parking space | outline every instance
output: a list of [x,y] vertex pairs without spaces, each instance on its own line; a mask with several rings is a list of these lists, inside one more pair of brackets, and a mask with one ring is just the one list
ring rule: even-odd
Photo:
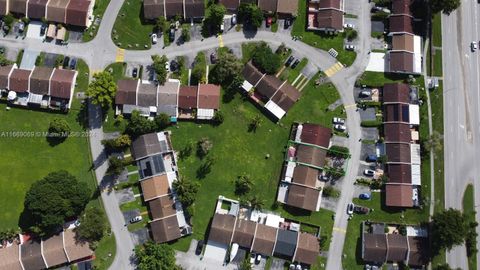
[[285,268],[284,269],[285,260],[277,258],[272,258],[272,263],[270,269],[273,270],[284,270]]
[[135,209],[133,210],[127,211],[123,212],[123,213],[125,224],[129,224],[131,219],[135,217],[140,215],[140,211],[139,209]]
[[[364,172],[364,171],[368,169],[371,170],[375,170],[375,166],[372,162],[372,164],[370,164],[366,162],[360,162],[358,170],[358,176],[361,178],[372,178],[370,177],[365,175]],[[364,152],[362,146],[362,153]]]
[[349,14],[353,14],[353,15],[357,14],[360,9],[361,11],[361,6],[362,2],[361,1],[353,0],[346,0],[342,2],[344,3],[344,9],[345,13]]
[[255,270],[263,270],[265,269],[266,261],[266,257],[262,256],[259,262],[257,263],[259,264],[254,263],[252,266],[252,269]]
[[379,132],[378,128],[370,127],[372,128],[363,128],[365,127],[361,128],[361,134],[362,134],[361,138],[364,140],[375,140],[375,141],[379,139]]
[[332,145],[344,146],[348,145],[348,138],[341,136],[333,135],[332,140],[331,138]]
[[57,54],[49,53],[47,53],[45,54],[44,65],[48,67],[52,67],[52,68],[56,66],[56,59],[57,59],[59,55]]
[[[128,77],[137,78],[140,76],[139,71],[140,73],[141,65],[137,63],[130,63],[132,62],[128,63],[127,64],[125,71],[126,70],[124,75]],[[135,70],[136,75],[135,77],[134,74],[135,76],[134,72]]]
[[363,109],[359,109],[358,111],[360,115],[361,119],[361,121],[372,121],[376,120],[376,112],[375,108],[371,107],[370,107]]
[[128,189],[123,189],[115,192],[116,196],[119,203],[122,204],[133,201],[135,201],[134,193],[132,188],[126,188]]
[[318,69],[312,63],[308,62],[307,64],[301,72],[301,73],[309,79],[310,79],[318,73]]
[[45,38],[45,30],[43,34],[43,36],[41,32],[42,26],[43,24],[40,22],[32,21],[29,25],[28,30],[27,28],[26,38],[42,40]]
[[375,155],[376,157],[376,145],[374,144],[368,144],[362,143],[361,150],[361,154],[360,156],[361,160],[365,161],[368,156]]
[[40,54],[40,52],[39,51],[25,50],[23,54],[22,60],[20,66],[21,70],[22,69],[32,70],[35,66],[35,63],[37,58]]
[[[373,99],[373,90],[367,87],[363,87],[361,88],[359,87],[355,87],[354,90],[354,94],[355,102],[368,101],[372,101]],[[378,93],[378,90],[377,91]]]
[[142,228],[135,231],[131,232],[131,236],[134,244],[135,246],[143,244],[149,241],[150,239],[150,237],[149,232],[147,228]]
[[83,36],[83,32],[78,31],[74,31],[70,30],[69,33],[69,40],[67,40],[71,43],[78,43],[82,42]]

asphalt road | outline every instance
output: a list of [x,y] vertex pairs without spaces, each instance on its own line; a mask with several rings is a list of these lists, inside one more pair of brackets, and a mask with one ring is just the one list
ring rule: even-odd
[[[475,206],[480,205],[480,168],[479,164],[480,154],[480,52],[471,52],[470,45],[472,41],[480,42],[480,4],[475,0],[463,0],[460,8],[449,16],[442,15],[443,68],[444,76],[444,120],[445,132],[444,136],[445,156],[445,208],[453,208],[462,209],[463,194],[467,185],[473,182],[475,191]],[[468,269],[466,251],[465,246],[455,248],[447,253],[447,262],[454,268]],[[477,210],[476,220],[480,222],[480,214]],[[477,254],[477,261],[480,262],[480,254]],[[477,248],[480,248],[480,244],[477,239]],[[480,227],[476,231],[480,233]]]

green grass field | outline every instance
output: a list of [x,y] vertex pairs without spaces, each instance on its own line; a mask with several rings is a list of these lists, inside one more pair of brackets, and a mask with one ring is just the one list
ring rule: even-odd
[[[469,184],[466,189],[463,198],[463,211],[466,217],[468,222],[474,222],[475,220],[475,208],[474,193],[474,189],[472,184]],[[469,255],[468,260],[468,269],[471,270],[476,270],[477,268],[477,264],[476,253],[472,254],[467,254]]]
[[112,40],[121,48],[133,50],[141,50],[150,49],[151,43],[150,35],[153,30],[154,25],[151,23],[147,23],[143,21],[142,0],[126,0],[124,3],[118,15],[112,31]]
[[442,47],[442,40],[441,21],[441,14],[439,13],[433,15],[432,24],[432,36],[433,42],[432,44],[437,47]]
[[[343,107],[328,112],[324,110],[339,97],[338,93],[332,85],[324,85],[318,88],[314,88],[313,83],[309,83],[302,93],[301,99],[277,125],[264,116],[262,112],[251,103],[238,95],[230,102],[221,104],[221,109],[224,113],[225,119],[224,123],[217,127],[206,124],[201,124],[190,122],[182,122],[176,127],[171,128],[173,147],[179,152],[189,144],[194,144],[202,138],[207,137],[214,145],[209,155],[216,159],[210,173],[202,179],[198,179],[196,172],[203,162],[194,153],[189,157],[179,161],[179,172],[185,177],[201,184],[194,207],[194,215],[192,219],[195,239],[204,239],[210,219],[213,215],[216,200],[220,194],[233,199],[240,199],[234,193],[234,182],[237,177],[243,174],[249,174],[254,184],[251,194],[257,194],[264,199],[264,207],[270,210],[276,198],[276,193],[291,124],[295,121],[311,122],[329,126],[333,116],[344,116],[341,111]],[[332,212],[324,210],[311,214],[307,212],[280,207],[272,210],[279,212],[282,216],[322,227],[322,235],[329,241],[333,224],[331,217]],[[260,114],[262,121],[261,126],[254,132],[248,132],[248,127],[251,119]],[[177,250],[187,250],[192,237],[188,237],[179,240],[173,245]],[[265,158],[268,153],[270,158]]]

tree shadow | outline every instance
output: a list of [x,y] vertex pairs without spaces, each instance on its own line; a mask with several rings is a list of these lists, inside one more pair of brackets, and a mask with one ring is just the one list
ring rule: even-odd
[[199,179],[204,179],[211,171],[211,166],[213,165],[208,164],[208,162],[203,164],[197,169],[196,173],[196,177]]
[[81,105],[79,110],[76,116],[76,120],[79,125],[84,129],[88,129],[89,125],[88,116],[88,102],[83,102]]
[[30,231],[31,227],[32,227],[35,225],[33,216],[31,212],[24,208],[19,217],[18,224],[22,231]]
[[53,134],[48,134],[46,137],[46,141],[47,141],[50,147],[54,147],[64,142],[67,138],[68,137],[62,136],[56,136]]

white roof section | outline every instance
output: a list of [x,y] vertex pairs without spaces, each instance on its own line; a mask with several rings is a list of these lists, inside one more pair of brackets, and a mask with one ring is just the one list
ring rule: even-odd
[[279,215],[271,214],[270,213],[266,215],[265,225],[272,227],[277,228],[279,227],[280,223],[284,222],[284,218],[280,217]]
[[421,37],[419,36],[414,36],[414,71],[417,73],[421,73],[422,71],[422,56],[421,41]]
[[421,184],[421,170],[420,165],[416,164],[412,165],[411,166],[411,171],[412,181],[412,185],[416,185],[420,186]]
[[197,119],[205,120],[209,120],[212,119],[215,113],[215,110],[213,109],[198,109],[197,112]]
[[385,53],[372,52],[371,54],[370,52],[370,58],[368,64],[366,68],[366,71],[379,72],[385,72]]
[[247,93],[251,91],[253,87],[253,85],[246,80],[245,79],[241,87],[246,93],[247,91]]
[[408,122],[412,125],[420,125],[420,110],[419,105],[410,104],[409,107],[409,116],[410,122]]
[[277,197],[277,201],[284,203],[286,203],[287,195],[289,187],[289,185],[284,183],[280,183]]
[[206,245],[204,254],[204,258],[209,258],[209,259],[223,263],[227,253],[228,245],[209,240]]
[[411,158],[411,164],[420,165],[421,163],[420,149],[420,145],[418,144],[410,144]]
[[289,182],[289,184],[292,180],[294,172],[295,166],[296,168],[296,163],[294,162],[290,162],[290,160],[287,164],[286,173],[285,172],[285,177],[284,181]]
[[269,100],[265,106],[265,108],[273,114],[276,118],[280,120],[286,113],[286,112],[271,100],[270,101]]

